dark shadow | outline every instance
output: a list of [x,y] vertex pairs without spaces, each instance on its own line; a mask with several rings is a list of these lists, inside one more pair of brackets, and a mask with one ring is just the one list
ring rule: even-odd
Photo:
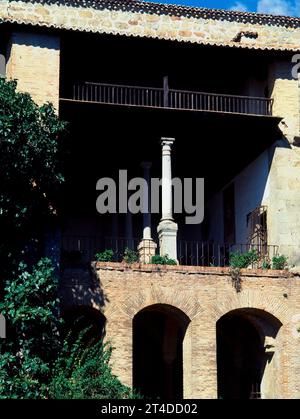
[[84,306],[74,306],[67,309],[62,313],[62,317],[64,320],[64,324],[63,333],[65,337],[67,337],[70,342],[74,343],[79,337],[81,332],[86,330],[83,337],[83,342],[87,344],[91,342],[97,343],[104,338],[105,334],[105,329],[106,319],[104,315],[99,311],[90,307]]
[[61,272],[59,286],[59,291],[62,307],[66,307],[75,305],[78,306],[85,306],[90,307],[95,306],[103,308],[109,301],[103,289],[100,276],[95,269],[90,263],[76,264],[73,267],[70,263],[68,266],[62,267]]
[[133,320],[133,385],[141,394],[147,398],[160,399],[183,399],[183,341],[189,321],[188,317],[178,309],[171,306],[158,304],[146,308],[137,314]]
[[222,317],[217,323],[217,357],[218,379],[218,398],[223,399],[260,399],[262,395],[261,392],[261,386],[267,363],[270,363],[274,353],[267,351],[266,342],[265,337],[275,338],[281,325],[279,321],[272,316],[260,310],[250,309],[241,309],[229,313]]

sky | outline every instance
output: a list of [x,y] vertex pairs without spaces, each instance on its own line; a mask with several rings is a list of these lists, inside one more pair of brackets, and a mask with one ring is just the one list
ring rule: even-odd
[[277,15],[283,15],[296,16],[300,17],[300,0],[222,0],[224,1],[218,0],[152,0],[153,2],[169,4],[174,4],[192,6],[201,7],[216,8],[233,10],[246,11],[252,11],[262,13],[267,13]]

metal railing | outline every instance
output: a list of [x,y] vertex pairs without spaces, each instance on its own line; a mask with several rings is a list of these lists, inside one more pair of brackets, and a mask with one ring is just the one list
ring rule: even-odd
[[260,399],[262,398],[261,391],[261,385],[258,383],[254,383],[256,384],[252,384],[252,388],[249,399]]
[[122,238],[108,237],[106,238],[98,236],[73,236],[63,236],[61,244],[61,255],[62,263],[69,264],[75,264],[86,263],[95,260],[95,255],[106,250],[113,250],[113,262],[122,262],[124,254],[126,248],[136,251],[140,240],[135,238],[130,239],[126,238]]
[[73,84],[73,100],[77,101],[92,102],[103,104],[108,104],[128,106],[176,109],[180,110],[203,111],[210,111],[224,113],[231,113],[268,116],[272,116],[273,99],[260,97],[241,96],[182,90],[169,89],[167,84],[162,88],[120,85],[86,82]]
[[[279,250],[278,246],[271,246],[255,244],[218,244],[205,242],[185,241],[178,241],[178,260],[180,265],[189,266],[216,267],[225,267],[229,266],[231,252],[232,253],[238,252],[243,253],[253,250],[257,252],[259,259],[255,267],[260,266],[264,263],[270,263],[273,257],[278,255]],[[126,238],[118,237],[80,236],[63,236],[61,244],[61,253],[62,263],[68,264],[87,263],[95,260],[95,255],[106,250],[113,250],[113,262],[122,262],[125,250],[127,248],[136,252],[141,239],[134,238],[130,239]]]
[[265,261],[266,265],[271,262],[273,257],[278,255],[279,247],[277,246],[273,246],[254,244],[219,244],[206,242],[186,241],[178,241],[178,258],[180,265],[210,267],[228,267],[230,263],[230,254],[238,252],[242,254],[254,250],[257,252],[259,260],[256,264],[259,268]]

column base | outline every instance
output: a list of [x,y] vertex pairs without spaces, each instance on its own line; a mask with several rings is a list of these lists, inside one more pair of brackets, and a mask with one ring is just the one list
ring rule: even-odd
[[157,244],[151,239],[142,239],[139,245],[138,246],[139,259],[141,263],[146,264],[147,264],[151,263],[152,257],[156,255]]
[[177,237],[178,225],[174,221],[170,220],[162,220],[159,225],[157,229],[158,235],[159,235],[160,255],[163,257],[167,255],[169,258],[175,260],[178,264],[177,257]]

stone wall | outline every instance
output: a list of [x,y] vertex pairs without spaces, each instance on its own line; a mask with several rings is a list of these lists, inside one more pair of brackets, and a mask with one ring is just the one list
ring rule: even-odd
[[33,99],[40,105],[48,101],[53,103],[57,111],[59,107],[59,83],[60,61],[60,40],[58,36],[47,35],[36,33],[14,32],[11,36],[8,49],[6,75],[8,79],[18,79],[18,90],[30,93]]
[[270,156],[270,169],[265,198],[263,204],[268,207],[268,244],[279,245],[280,253],[286,255],[289,259],[290,265],[295,265],[299,270],[300,264],[300,256],[299,252],[300,244],[300,217],[299,213],[300,203],[300,191],[299,187],[300,181],[300,149],[291,145],[287,146],[283,141],[277,143]]
[[[300,43],[300,24],[290,27],[269,23],[256,23],[255,14],[249,24],[233,18],[214,19],[207,17],[202,12],[202,17],[197,17],[167,13],[155,13],[130,11],[130,6],[125,10],[115,10],[111,8],[98,8],[91,6],[82,7],[77,4],[73,6],[55,2],[51,3],[12,1],[0,1],[0,13],[2,22],[10,22],[89,32],[113,34],[175,40],[180,41],[211,45],[221,45],[262,49],[268,49],[298,51]],[[240,32],[247,33],[255,33],[256,38],[242,36],[239,42],[233,41]]]
[[[217,398],[216,331],[216,322],[227,313],[240,308],[253,308],[275,317],[282,325],[275,344],[275,350],[273,379],[263,385],[269,391],[265,397],[284,398],[300,398],[300,378],[299,374],[300,364],[300,334],[298,330],[300,326],[300,276],[280,271],[262,271],[244,270],[242,276],[242,292],[238,294],[233,287],[228,269],[224,268],[168,267],[160,267],[148,265],[126,266],[122,264],[98,263],[95,270],[102,292],[102,303],[97,305],[94,301],[91,305],[103,312],[107,319],[106,336],[115,348],[112,361],[114,372],[128,385],[132,385],[132,323],[134,316],[146,307],[156,304],[170,305],[181,310],[190,320],[184,343],[184,398]],[[75,287],[69,295],[68,305],[72,304],[72,294],[76,294]],[[81,289],[82,296],[87,293],[87,289]]]
[[292,78],[292,63],[288,60],[283,60],[279,58],[269,66],[268,84],[270,95],[274,99],[273,110],[273,115],[276,116],[283,117],[283,120],[280,125],[281,130],[289,142],[293,143],[295,136],[300,136],[300,94],[299,81]]
[[300,218],[299,214],[300,202],[300,149],[297,140],[300,134],[300,94],[299,81],[292,78],[291,71],[291,67],[289,62],[280,60],[270,66],[269,77],[269,86],[274,102],[273,114],[283,117],[280,127],[283,134],[283,140],[277,142],[276,146],[269,150],[269,176],[263,204],[268,206],[268,238],[269,244],[275,244],[280,246],[280,252],[289,257],[290,263],[298,267],[300,266],[300,257],[299,253],[300,239]]

